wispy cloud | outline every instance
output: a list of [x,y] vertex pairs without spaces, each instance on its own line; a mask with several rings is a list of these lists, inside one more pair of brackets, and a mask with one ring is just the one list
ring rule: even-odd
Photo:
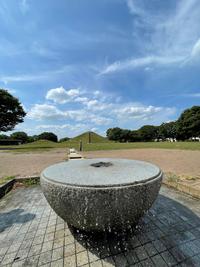
[[[151,6],[151,2],[144,0],[127,0],[127,6],[132,17],[133,23],[133,36],[138,49],[143,56],[141,57],[130,56],[130,58],[120,60],[109,64],[103,67],[99,74],[99,75],[103,75],[120,71],[144,67],[159,66],[168,66],[176,64],[176,65],[181,66],[186,63],[194,62],[196,57],[200,55],[200,30],[199,26],[200,20],[199,14],[200,10],[199,0],[182,0],[178,2],[174,2],[173,8],[169,10],[162,10],[158,13],[156,12],[156,8],[152,9]],[[148,32],[148,35],[143,33]]]
[[105,67],[99,74],[100,75],[102,75],[114,72],[126,70],[130,70],[141,67],[145,67],[155,65],[168,66],[166,65],[176,64],[182,62],[183,62],[184,58],[182,57],[166,57],[152,56],[149,56],[140,58],[133,59],[129,59],[122,61],[118,61],[111,64]]
[[59,69],[54,70],[50,70],[43,72],[30,74],[26,74],[8,75],[0,75],[0,81],[1,81],[5,84],[12,82],[19,82],[36,81],[50,79],[55,76],[61,74],[66,73],[72,70],[73,69],[72,66],[64,66]]
[[200,93],[185,93],[187,94],[182,94],[182,96],[186,97],[199,98],[200,98]]

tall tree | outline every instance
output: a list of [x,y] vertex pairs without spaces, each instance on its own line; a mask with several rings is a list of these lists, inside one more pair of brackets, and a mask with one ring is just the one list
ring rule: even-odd
[[24,143],[27,143],[29,138],[28,135],[24,132],[14,132],[16,133],[12,133],[10,136],[11,139],[17,140],[21,140],[23,144]]
[[38,140],[47,140],[55,142],[59,141],[58,140],[58,138],[54,133],[50,132],[44,132],[39,135],[38,136]]
[[177,122],[177,127],[178,137],[181,139],[187,139],[191,137],[200,137],[200,106],[193,106],[192,108],[188,109],[185,110],[180,116]]
[[157,126],[149,125],[145,125],[138,130],[140,134],[142,142],[143,141],[151,141],[155,139],[156,138],[157,138],[158,127]]
[[165,139],[168,138],[176,138],[177,136],[177,123],[175,121],[171,121],[173,122],[163,123],[159,126],[158,127],[158,137],[161,138]]
[[121,139],[122,133],[123,130],[121,128],[117,127],[113,128],[109,128],[106,133],[107,136],[109,140],[118,141],[122,140]]
[[0,131],[6,132],[7,131],[13,130],[15,126],[19,123],[23,122],[23,119],[26,114],[21,104],[18,99],[11,95],[7,90],[1,89],[0,90]]

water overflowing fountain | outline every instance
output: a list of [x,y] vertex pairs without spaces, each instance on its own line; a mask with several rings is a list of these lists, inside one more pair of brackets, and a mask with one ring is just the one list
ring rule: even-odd
[[41,183],[42,189],[47,200],[56,213],[70,225],[76,228],[88,231],[94,230],[103,231],[108,231],[125,229],[130,225],[136,224],[143,214],[151,207],[157,196],[159,191],[163,175],[161,170],[155,165],[142,161],[107,158],[98,158],[96,159],[90,159],[71,161],[56,164],[49,167],[44,170],[41,175]]

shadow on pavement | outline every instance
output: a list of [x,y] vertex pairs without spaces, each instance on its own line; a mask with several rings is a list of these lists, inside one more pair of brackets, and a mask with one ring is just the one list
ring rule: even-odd
[[75,238],[80,244],[86,248],[94,255],[105,260],[112,266],[119,266],[121,267],[133,264],[141,264],[138,266],[170,266],[180,264],[183,266],[200,266],[200,219],[198,216],[185,206],[176,201],[162,195],[159,196],[151,209],[140,221],[136,227],[130,226],[130,229],[120,233],[115,232],[111,233],[106,232],[100,233],[90,233],[71,228],[70,229]]
[[35,218],[35,214],[28,213],[24,213],[24,209],[15,209],[8,212],[2,213],[0,213],[0,233],[4,231],[6,228],[10,227],[14,224],[19,223],[17,224],[22,224],[30,221],[34,219]]

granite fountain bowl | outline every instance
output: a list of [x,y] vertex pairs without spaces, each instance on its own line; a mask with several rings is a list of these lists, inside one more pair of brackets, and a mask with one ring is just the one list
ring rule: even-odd
[[163,174],[161,170],[156,166],[147,162],[142,161],[108,158],[91,159],[71,160],[53,165],[45,169],[41,174],[41,187],[46,198],[53,210],[70,225],[76,228],[88,231],[94,230],[103,231],[121,230],[137,223],[147,210],[151,207],[157,196],[160,188]]

